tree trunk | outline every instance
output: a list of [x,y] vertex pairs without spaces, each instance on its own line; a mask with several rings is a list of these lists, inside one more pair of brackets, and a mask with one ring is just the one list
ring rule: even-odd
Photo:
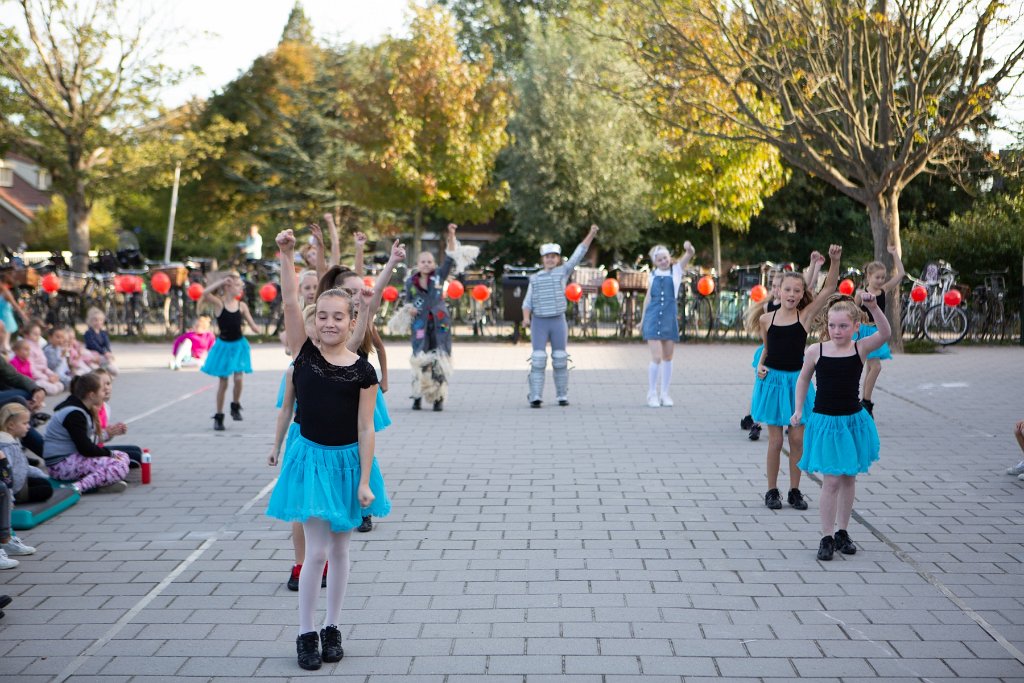
[[724,284],[725,280],[722,271],[721,253],[720,232],[720,227],[717,223],[713,223],[711,227],[712,228],[713,246],[713,258],[715,271],[720,279],[720,282]]
[[415,262],[422,250],[422,229],[423,209],[421,205],[417,205],[414,214],[413,241],[412,262]]
[[91,207],[88,202],[85,193],[84,185],[79,182],[73,189],[63,195],[66,203],[69,247],[72,255],[71,268],[77,272],[83,273],[88,272],[90,243],[90,234],[89,225],[91,213]]
[[[888,245],[895,245],[902,258],[899,215],[898,211],[900,192],[896,190],[878,196],[867,205],[873,238],[874,259],[885,264],[890,274],[892,273],[893,263],[892,255],[888,253]],[[887,301],[887,315],[893,331],[889,344],[894,351],[903,351],[903,342],[901,322],[901,303],[899,287]]]

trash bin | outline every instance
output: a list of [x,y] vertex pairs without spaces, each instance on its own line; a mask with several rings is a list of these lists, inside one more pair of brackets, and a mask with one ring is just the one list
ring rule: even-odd
[[517,324],[523,322],[522,304],[526,294],[530,275],[535,269],[507,269],[507,273],[502,277],[503,301],[503,319]]

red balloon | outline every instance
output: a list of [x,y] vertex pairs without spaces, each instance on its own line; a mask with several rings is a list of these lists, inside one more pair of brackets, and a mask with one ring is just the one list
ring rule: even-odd
[[855,286],[853,281],[848,278],[843,280],[839,284],[838,289],[841,294],[849,296],[853,294],[855,290]]
[[51,294],[57,292],[60,286],[60,281],[58,276],[52,272],[43,277],[42,284],[44,291]]
[[188,288],[187,293],[188,297],[193,301],[197,301],[203,296],[204,289],[203,285],[197,282],[191,284]]
[[619,291],[619,283],[617,279],[611,278],[607,278],[602,282],[601,289],[603,295],[610,298],[616,296]]
[[486,301],[490,296],[490,292],[489,288],[479,283],[478,285],[474,286],[471,292],[472,297],[477,301],[480,302]]
[[699,293],[704,296],[709,296],[714,292],[715,286],[714,279],[709,275],[705,275],[699,279],[697,288]]
[[132,276],[132,287],[134,293],[141,293],[144,288],[144,279],[140,276]]
[[278,291],[275,285],[271,283],[265,283],[260,289],[259,293],[260,297],[264,302],[269,303],[276,299]]
[[574,303],[579,301],[583,292],[582,287],[577,283],[570,283],[566,288],[566,296],[568,300],[574,302]]
[[910,295],[912,301],[917,303],[921,303],[925,301],[927,297],[927,289],[924,287],[919,285],[912,288]]
[[962,301],[961,291],[953,289],[945,293],[944,300],[945,305],[951,307],[956,307],[960,305]]
[[447,293],[448,298],[458,299],[465,293],[465,289],[462,283],[457,280],[453,280],[448,284]]
[[399,296],[399,292],[397,288],[393,286],[389,285],[384,288],[382,295],[383,299],[388,302],[393,302],[397,300]]
[[374,278],[370,276],[366,276],[363,278],[363,282],[366,287],[373,288],[375,284]]
[[751,287],[750,294],[751,299],[756,303],[761,303],[768,297],[768,291],[766,287],[760,284]]
[[157,271],[151,278],[151,287],[157,292],[162,295],[166,295],[171,290],[171,281],[168,275],[161,271]]

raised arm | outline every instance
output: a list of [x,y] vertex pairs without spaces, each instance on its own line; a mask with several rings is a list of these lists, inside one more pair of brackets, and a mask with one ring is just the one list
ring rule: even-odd
[[438,281],[443,284],[447,278],[455,262],[453,257],[448,253],[454,252],[458,244],[456,236],[457,225],[453,223],[448,223],[446,230],[446,235],[445,258],[438,272]]
[[861,295],[861,300],[871,314],[878,331],[873,335],[857,340],[858,351],[862,359],[866,358],[868,354],[876,350],[891,338],[891,326],[885,314],[879,307],[875,296],[865,290]]
[[888,294],[891,294],[901,283],[906,274],[904,266],[895,245],[889,245],[887,248],[888,252],[892,255],[894,264],[896,271],[894,275],[884,284],[882,289]]
[[286,344],[293,357],[297,356],[307,338],[298,292],[298,284],[294,266],[294,258],[295,238],[292,230],[284,230],[277,235],[276,242],[280,251],[281,265],[281,292],[283,304],[286,338]]
[[815,250],[811,252],[808,270],[804,272],[805,286],[813,292],[820,272],[821,267],[825,261],[825,257]]
[[386,287],[397,264],[405,259],[405,247],[396,239],[392,246],[391,255],[388,261],[382,269],[375,282],[374,289],[370,290],[364,289],[363,292],[370,291],[368,297],[361,297],[356,327],[345,346],[354,352],[361,346],[367,330],[372,323],[381,299],[384,288]]
[[217,314],[219,314],[224,305],[223,301],[216,293],[226,285],[230,276],[221,279],[205,288],[201,297],[200,302],[212,306]]
[[317,257],[316,258],[315,268],[318,280],[322,279],[327,270],[326,249],[324,242],[322,230],[318,224],[310,224],[310,229],[316,248]]
[[[329,267],[332,267],[340,263],[340,240],[338,227],[335,223],[332,213],[327,212],[323,216],[326,225],[331,239]],[[362,270],[355,271],[362,276]]]
[[363,277],[365,266],[365,247],[367,240],[366,234],[357,231],[354,235],[354,264],[353,269],[356,275]]
[[817,294],[812,302],[801,311],[806,315],[801,316],[801,323],[806,330],[829,298],[835,291],[838,282],[842,251],[842,246],[832,244],[828,251],[830,262],[829,269],[823,287]]
[[563,265],[566,273],[571,273],[579,264],[589,249],[599,230],[598,225],[591,225],[590,229],[587,235],[577,247],[569,258]]
[[695,254],[695,250],[692,244],[688,239],[684,243],[684,254],[677,260],[676,265],[681,271],[685,271],[685,269],[691,261]]

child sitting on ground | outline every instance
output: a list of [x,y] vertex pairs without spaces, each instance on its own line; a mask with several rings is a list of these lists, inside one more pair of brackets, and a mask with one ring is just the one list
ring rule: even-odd
[[76,338],[76,332],[75,328],[70,326],[65,329],[65,343],[68,350],[68,358],[73,374],[78,375],[86,374],[101,367],[101,361],[103,358],[100,354],[86,348],[84,344]]
[[53,492],[47,473],[32,465],[20,441],[29,432],[31,415],[29,409],[16,401],[0,407],[0,454],[5,457],[11,468],[13,484],[10,488],[14,494],[16,503],[30,503],[44,501],[50,498]]
[[47,346],[43,349],[48,369],[58,377],[65,390],[68,389],[73,376],[68,358],[68,352],[65,340],[65,330],[61,327],[53,327],[49,333]]
[[191,365],[194,361],[201,360],[213,345],[216,340],[216,335],[210,330],[211,320],[210,316],[203,315],[198,317],[192,329],[176,338],[172,350],[174,357],[168,366],[174,370],[178,370],[187,365]]
[[[19,562],[10,556],[32,555],[37,550],[25,544],[12,533],[11,522],[15,494],[13,470],[12,465],[7,457],[5,448],[0,448],[0,569],[10,569],[18,566]],[[26,415],[24,420],[18,420],[16,430],[20,429],[20,436],[24,436],[28,431],[28,421]],[[13,434],[8,435],[14,438],[17,445],[17,437]],[[7,405],[2,410],[6,412]],[[27,409],[22,408],[27,414]]]
[[23,339],[29,344],[29,357],[34,381],[50,395],[54,395],[66,389],[64,384],[56,373],[49,369],[46,356],[41,344],[46,344],[42,339],[42,323],[37,320],[31,320],[23,329],[24,334]]
[[108,333],[105,328],[105,313],[97,307],[89,308],[86,321],[88,326],[84,334],[84,345],[87,350],[99,355],[98,361],[100,367],[105,368],[112,376],[116,376],[118,372]]

